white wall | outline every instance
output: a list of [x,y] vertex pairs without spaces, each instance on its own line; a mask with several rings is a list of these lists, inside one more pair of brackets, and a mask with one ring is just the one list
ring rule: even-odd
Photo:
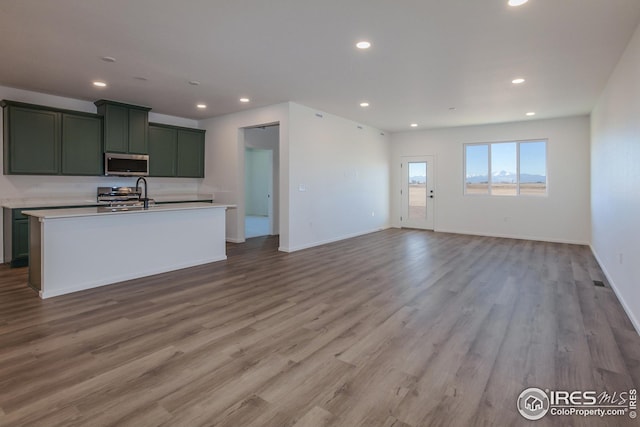
[[290,240],[288,250],[296,250],[375,231],[389,226],[389,137],[377,130],[346,119],[296,104],[291,104],[289,136],[290,177],[291,185],[289,189],[290,205]]
[[[69,198],[86,198],[92,201],[96,196],[96,190],[97,186],[134,185],[136,179],[128,178],[102,177],[48,176],[10,175],[1,174],[0,179],[0,200],[13,199],[27,199],[48,197]],[[0,99],[23,102],[52,107],[92,113],[96,113],[96,107],[92,102],[56,96],[0,86]],[[169,178],[150,178],[150,196],[159,194],[196,193],[201,179]],[[197,121],[154,113],[150,111],[149,120],[155,122],[195,128],[199,127]],[[3,124],[0,119],[0,142],[3,137]],[[3,151],[0,150],[0,168],[3,164]],[[4,259],[3,250],[0,246],[0,260]],[[0,240],[2,240],[2,231],[0,226]],[[101,97],[96,96],[96,100]]]
[[625,52],[610,79],[592,115],[591,169],[592,179],[591,201],[592,219],[592,248],[608,278],[638,332],[640,332],[640,84],[640,27],[638,27]]
[[276,105],[254,109],[200,121],[201,128],[206,129],[205,160],[205,177],[200,191],[215,193],[218,202],[238,205],[236,209],[227,210],[226,232],[227,240],[234,242],[243,242],[245,233],[243,220],[245,216],[244,185],[245,128],[260,125],[279,123],[279,149],[278,162],[280,166],[279,181],[279,225],[280,245],[287,247],[289,240],[289,199],[288,195],[289,177],[289,170],[287,166],[289,162],[289,102]]
[[[585,116],[549,120],[540,120],[494,125],[474,126],[422,131],[405,132],[392,135],[392,177],[391,181],[392,195],[391,206],[392,226],[400,227],[400,156],[435,155],[435,230],[438,231],[586,244],[590,243],[589,182],[589,118]],[[548,138],[548,197],[515,197],[463,196],[463,143],[492,142],[534,139]]]
[[293,251],[378,230],[389,225],[389,166],[388,137],[373,129],[348,120],[293,103],[286,103],[223,116],[200,122],[207,131],[206,148],[206,176],[203,188],[215,192],[218,201],[238,205],[238,210],[228,210],[227,223],[227,238],[231,241],[244,242],[244,227],[239,219],[244,217],[244,128],[279,122],[280,209],[280,250]]

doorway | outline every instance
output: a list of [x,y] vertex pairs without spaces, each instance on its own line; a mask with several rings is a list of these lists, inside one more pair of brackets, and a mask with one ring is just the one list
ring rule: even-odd
[[417,157],[402,157],[401,160],[401,227],[434,230],[434,210],[435,196],[434,173],[434,160],[433,156],[421,156]]
[[245,238],[249,238],[269,235],[273,234],[272,214],[273,210],[272,202],[273,160],[273,151],[271,150],[247,147],[245,150]]
[[262,236],[278,235],[278,207],[279,199],[278,195],[279,179],[279,124],[271,124],[243,129],[244,136],[244,239]]

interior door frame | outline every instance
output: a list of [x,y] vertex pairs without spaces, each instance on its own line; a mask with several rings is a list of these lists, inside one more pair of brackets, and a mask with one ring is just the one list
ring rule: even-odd
[[[401,194],[400,199],[400,213],[401,217],[400,228],[413,228],[429,230],[435,230],[436,221],[435,217],[436,172],[436,155],[413,155],[411,156],[400,156],[400,190]],[[409,195],[408,172],[408,164],[415,162],[427,162],[427,171],[426,204],[428,221],[423,224],[416,223],[408,219],[408,199]]]
[[268,166],[268,183],[267,206],[269,225],[269,235],[272,236],[274,235],[274,208],[273,204],[274,176],[274,149],[266,149],[268,152],[268,159],[269,157]]

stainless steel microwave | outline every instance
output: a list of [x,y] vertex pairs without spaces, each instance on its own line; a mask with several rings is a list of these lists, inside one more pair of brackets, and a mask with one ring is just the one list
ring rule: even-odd
[[148,176],[149,172],[149,155],[133,154],[109,153],[105,153],[105,175],[112,176]]

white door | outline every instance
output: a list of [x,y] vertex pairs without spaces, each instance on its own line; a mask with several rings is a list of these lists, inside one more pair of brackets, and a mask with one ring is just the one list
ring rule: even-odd
[[434,160],[433,156],[422,156],[418,157],[401,157],[401,201],[402,205],[401,214],[401,227],[414,228],[434,230],[434,205],[435,197],[434,174]]

